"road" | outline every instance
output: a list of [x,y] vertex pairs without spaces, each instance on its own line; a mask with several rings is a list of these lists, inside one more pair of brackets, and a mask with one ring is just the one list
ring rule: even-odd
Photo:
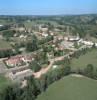
[[48,72],[48,71],[52,66],[54,62],[55,61],[51,61],[49,65],[45,68],[42,68],[39,72],[33,73],[33,74],[35,78],[40,78],[41,76],[42,75]]
[[[74,54],[74,52],[70,52],[70,53],[63,56],[54,58],[49,60],[50,62],[50,63],[46,68],[42,68],[39,72],[33,73],[33,74],[35,78],[39,78],[44,74],[48,72],[49,70],[53,65],[55,61],[59,61],[64,59],[64,58],[68,57],[73,54]],[[87,45],[84,45],[77,50],[77,51],[81,50],[87,47],[85,46]]]
[[[46,68],[42,68],[39,72],[33,73],[32,74],[37,78],[41,77],[41,75],[47,73],[49,69],[53,66],[54,62],[57,61],[64,59],[65,57],[69,57],[68,56],[73,54],[75,52],[70,52],[70,53],[63,56],[54,58],[49,60],[50,62],[50,63]],[[18,67],[14,68],[8,69],[3,62],[4,59],[5,59],[7,58],[2,58],[1,60],[0,58],[0,73],[4,73],[9,72],[20,69],[21,68],[27,68],[29,66],[24,66],[20,67],[16,68]],[[83,46],[76,50],[77,51],[81,50],[88,47],[86,45],[85,46],[84,44]]]
[[69,56],[70,55],[74,53],[75,52],[70,52],[70,53],[60,57],[57,57],[53,59],[48,60],[50,61],[50,63],[46,68],[42,68],[39,72],[33,73],[33,74],[35,78],[39,78],[44,74],[48,72],[49,70],[53,65],[55,61],[59,61],[64,59],[64,58]]

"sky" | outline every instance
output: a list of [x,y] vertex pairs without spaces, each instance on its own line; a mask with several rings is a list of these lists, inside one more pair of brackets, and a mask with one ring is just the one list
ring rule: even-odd
[[70,14],[92,14],[97,13],[97,0],[0,0],[0,15],[58,15],[67,14],[65,15]]

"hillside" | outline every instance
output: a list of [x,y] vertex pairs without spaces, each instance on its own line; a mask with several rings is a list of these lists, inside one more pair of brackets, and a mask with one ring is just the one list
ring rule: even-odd
[[46,92],[41,94],[38,98],[37,100],[97,100],[97,88],[96,90],[97,86],[97,81],[87,78],[82,76],[83,77],[68,76],[66,77],[65,77],[59,81],[57,82],[56,82],[49,87]]

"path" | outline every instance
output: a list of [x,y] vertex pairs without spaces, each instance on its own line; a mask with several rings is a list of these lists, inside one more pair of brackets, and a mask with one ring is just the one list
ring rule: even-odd
[[50,63],[46,68],[42,68],[39,72],[33,73],[34,77],[36,78],[40,78],[41,76],[42,75],[48,72],[49,70],[52,66],[55,61],[59,61],[64,59],[64,57],[68,57],[70,55],[74,53],[72,52],[63,56],[54,58],[55,59],[50,59]]

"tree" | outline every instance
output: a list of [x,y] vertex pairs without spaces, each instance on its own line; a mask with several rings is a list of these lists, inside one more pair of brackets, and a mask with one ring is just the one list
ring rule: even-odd
[[93,77],[94,69],[92,64],[88,64],[84,71],[85,75],[92,78]]
[[64,75],[69,75],[71,72],[71,67],[70,66],[66,66],[64,69]]
[[13,51],[10,49],[8,50],[0,50],[0,58],[6,57],[10,57],[10,56],[14,55]]
[[36,82],[39,82],[35,80],[33,76],[29,77],[27,79],[27,85],[24,89],[24,91],[22,95],[22,100],[36,100],[34,99],[38,96],[36,95],[39,95],[40,91],[38,87]]
[[77,48],[78,48],[78,43],[76,42],[74,42],[74,47]]
[[66,58],[64,58],[64,62],[66,66],[69,65],[70,65],[70,58],[69,60],[66,56]]
[[29,39],[27,40],[26,49],[28,51],[34,51],[38,49],[38,40],[36,36],[34,35]]
[[40,91],[43,92],[46,90],[47,86],[47,75],[43,74],[45,75],[42,75],[39,81],[40,87]]
[[94,79],[97,79],[97,67],[94,73]]
[[41,67],[38,63],[37,61],[32,61],[29,66],[30,66],[30,67],[34,72],[38,72],[41,68]]
[[0,100],[23,100],[20,98],[21,94],[21,90],[18,85],[12,84],[14,85],[11,85],[5,88],[2,92],[0,96]]
[[43,52],[45,51],[38,53],[37,57],[36,55],[36,59],[40,64],[44,64],[48,63],[48,61],[47,52]]
[[3,32],[3,36],[6,38],[9,38],[14,36],[15,32],[11,30],[8,30]]

